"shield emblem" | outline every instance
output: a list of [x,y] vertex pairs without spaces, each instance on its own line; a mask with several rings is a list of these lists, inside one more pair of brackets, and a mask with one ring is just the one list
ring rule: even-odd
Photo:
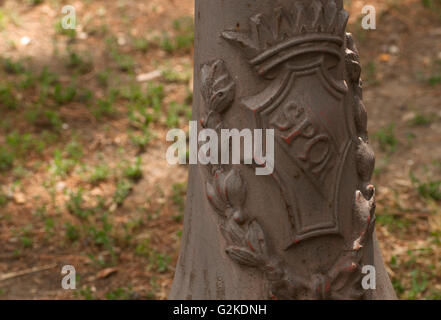
[[307,238],[340,233],[338,217],[341,196],[340,186],[351,145],[350,131],[346,122],[341,119],[348,119],[344,104],[344,98],[348,88],[344,81],[335,80],[330,70],[332,66],[326,67],[325,55],[320,55],[313,63],[297,65],[288,61],[284,63],[284,68],[265,90],[257,95],[243,99],[243,104],[254,113],[257,128],[274,129],[276,158],[273,177],[279,186],[288,211],[293,237],[287,242],[287,247]]

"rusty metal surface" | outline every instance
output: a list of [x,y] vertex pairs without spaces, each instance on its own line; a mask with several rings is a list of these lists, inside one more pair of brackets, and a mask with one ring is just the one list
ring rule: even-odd
[[[248,1],[241,0],[209,1],[198,0],[196,4],[195,82],[194,117],[202,128],[210,128],[218,132],[223,128],[273,129],[275,137],[274,173],[269,176],[256,176],[251,165],[191,165],[190,171],[187,204],[180,255],[170,299],[392,299],[395,295],[384,267],[375,237],[375,189],[369,182],[376,162],[368,140],[366,111],[363,104],[358,53],[351,36],[345,30],[348,16],[340,0],[288,1],[275,2],[270,0]],[[363,265],[375,265],[377,290],[364,290],[361,286]]]

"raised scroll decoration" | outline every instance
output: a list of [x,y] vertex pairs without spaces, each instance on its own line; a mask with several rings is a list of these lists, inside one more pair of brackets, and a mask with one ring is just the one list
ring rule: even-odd
[[[272,297],[282,299],[336,299],[363,298],[364,292],[361,288],[361,271],[362,249],[371,238],[375,221],[375,190],[369,183],[374,168],[374,156],[367,140],[367,117],[361,98],[360,66],[357,52],[350,36],[344,32],[349,14],[343,9],[338,7],[334,0],[326,1],[313,0],[307,4],[303,2],[296,2],[292,11],[278,6],[271,15],[260,14],[250,17],[250,31],[224,31],[222,37],[241,48],[249,63],[261,77],[267,80],[269,84],[266,89],[254,96],[242,98],[241,103],[254,113],[256,128],[275,129],[280,154],[286,159],[290,160],[291,166],[282,166],[287,161],[277,161],[273,176],[281,190],[292,226],[292,238],[286,243],[286,248],[313,237],[335,234],[343,235],[345,240],[340,255],[331,268],[324,272],[301,276],[288,271],[283,261],[269,253],[265,243],[264,233],[256,221],[249,220],[244,207],[245,191],[239,192],[244,184],[238,171],[226,172],[221,166],[211,171],[215,174],[214,182],[207,182],[207,193],[211,202],[223,218],[222,230],[231,245],[227,250],[231,258],[242,265],[258,268],[266,275]],[[341,233],[339,221],[340,201],[353,196],[352,233],[348,236]],[[355,158],[360,183],[357,190],[341,190],[340,185],[346,174],[344,167]],[[345,108],[348,92],[354,97],[352,113]],[[210,95],[203,89],[206,104],[210,111]],[[343,77],[340,67],[344,58],[346,72]],[[317,201],[311,194],[321,195],[321,201]],[[351,121],[355,122],[356,133],[352,131]],[[354,119],[349,119],[349,114],[354,114]],[[350,155],[355,149],[355,157]],[[220,114],[226,109],[220,108]]]

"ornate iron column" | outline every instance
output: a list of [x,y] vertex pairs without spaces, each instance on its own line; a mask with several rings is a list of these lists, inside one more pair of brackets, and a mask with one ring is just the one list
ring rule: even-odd
[[[196,0],[194,118],[199,124],[199,129],[210,128],[218,132],[224,128],[274,129],[275,143],[274,173],[267,176],[257,176],[252,165],[191,165],[190,170],[187,203],[180,254],[170,299],[394,299],[395,295],[383,263],[374,231],[375,191],[370,182],[375,162],[374,155],[368,141],[366,112],[363,104],[358,53],[350,34],[345,32],[348,16],[340,0]],[[362,268],[367,265],[375,266],[376,290],[362,289]]]

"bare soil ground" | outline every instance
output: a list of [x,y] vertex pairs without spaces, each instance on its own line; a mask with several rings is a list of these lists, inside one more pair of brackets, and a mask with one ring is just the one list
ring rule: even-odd
[[[6,0],[0,11],[0,299],[165,299],[170,289],[180,241],[186,189],[187,167],[168,166],[164,158],[166,149],[165,136],[167,129],[177,127],[188,129],[192,100],[193,2],[189,0],[104,1]],[[377,168],[373,179],[377,189],[377,229],[386,263],[399,297],[405,299],[441,299],[441,0],[344,1],[351,14],[350,30],[356,39],[363,63],[364,99],[369,115],[370,136],[377,155]],[[61,7],[66,4],[74,5],[77,16],[77,30],[70,32],[60,28]],[[65,265],[75,265],[77,272],[77,290],[62,290],[60,269]],[[377,30],[361,29],[361,8],[368,3],[377,8]]]

